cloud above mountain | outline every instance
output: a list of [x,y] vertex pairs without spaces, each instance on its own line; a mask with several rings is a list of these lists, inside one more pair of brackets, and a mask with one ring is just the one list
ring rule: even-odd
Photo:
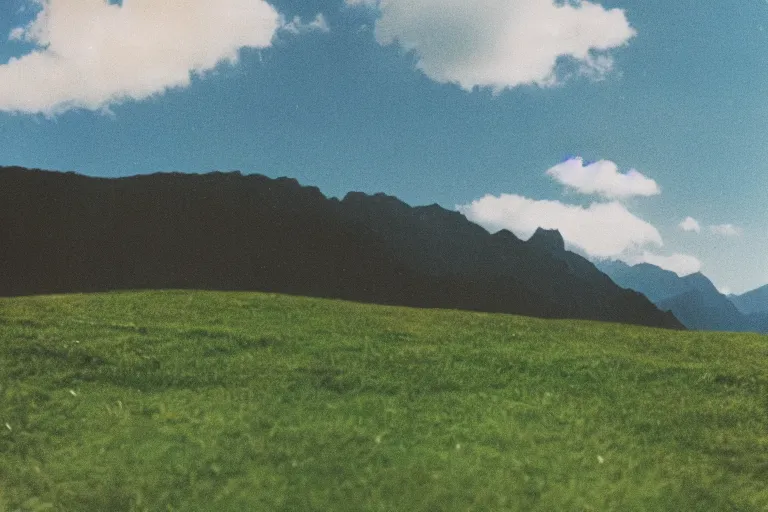
[[566,204],[553,200],[535,200],[512,194],[502,194],[498,196],[487,195],[466,205],[457,206],[458,210],[470,220],[486,228],[491,232],[507,229],[524,238],[533,234],[538,227],[559,230],[569,246],[582,250],[591,256],[603,258],[614,257],[630,252],[634,252],[649,245],[661,247],[663,243],[662,238],[657,229],[649,223],[635,216],[621,202],[594,203],[587,207]]
[[41,9],[29,25],[13,29],[8,38],[33,44],[33,50],[0,66],[0,111],[53,115],[75,108],[98,110],[127,99],[142,100],[170,89],[189,85],[193,75],[202,75],[224,62],[235,63],[242,48],[268,48],[281,27],[290,33],[301,33],[311,30],[328,30],[325,20],[320,17],[306,24],[296,19],[287,22],[272,5],[263,0],[124,0],[121,5],[101,0],[34,0]]
[[664,246],[662,236],[656,227],[632,213],[620,199],[636,196],[648,196],[661,193],[657,182],[636,171],[620,174],[616,164],[605,160],[585,165],[582,158],[575,157],[549,169],[546,174],[558,182],[581,193],[598,195],[612,200],[595,201],[588,206],[569,204],[556,200],[536,200],[513,194],[487,195],[470,203],[456,206],[457,210],[492,233],[506,228],[524,239],[530,237],[537,228],[556,229],[561,233],[568,247],[582,252],[595,259],[619,259],[631,264],[646,262],[684,275],[699,271],[702,263],[694,256],[680,253],[661,255],[656,250]]
[[608,9],[590,1],[558,2],[551,0],[479,0],[470,2],[465,0],[346,0],[349,5],[365,5],[377,9],[379,15],[375,29],[376,40],[382,45],[396,44],[415,55],[418,67],[430,78],[441,83],[454,83],[469,91],[477,86],[491,88],[496,91],[527,84],[550,86],[558,83],[557,67],[559,59],[568,58],[577,63],[579,73],[600,78],[612,69],[614,63],[608,51],[627,44],[636,34],[622,9]]
[[667,270],[673,271],[682,277],[700,271],[702,266],[701,261],[692,255],[677,253],[665,256],[647,250],[638,255],[634,255],[623,259],[628,263],[633,264],[644,263],[648,263]]
[[653,196],[661,193],[660,187],[654,180],[633,169],[624,174],[619,172],[618,165],[611,161],[603,160],[586,164],[582,158],[576,157],[567,160],[549,169],[546,174],[565,186],[582,194],[594,194],[611,199],[622,199],[637,196]]

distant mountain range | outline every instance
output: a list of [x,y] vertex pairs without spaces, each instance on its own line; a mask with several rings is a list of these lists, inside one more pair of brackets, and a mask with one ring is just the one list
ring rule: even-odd
[[760,314],[768,312],[768,285],[756,289],[745,293],[741,295],[729,295],[728,297],[741,312],[746,315],[755,314]]
[[676,273],[645,263],[632,266],[617,261],[595,263],[597,267],[609,276],[620,286],[641,292],[664,311],[671,311],[688,329],[730,331],[751,331],[768,333],[768,286],[737,296],[726,296],[719,292],[711,281],[700,272],[680,278]]
[[235,173],[186,174],[170,173],[111,179],[19,168],[0,168],[0,296],[133,289],[183,288],[269,291],[381,303],[515,313],[550,318],[583,318],[682,329],[674,314],[662,312],[640,293],[620,288],[586,259],[565,250],[562,237],[555,231],[539,230],[526,242],[507,231],[490,234],[458,213],[437,206],[411,207],[391,195],[351,192],[344,199],[327,198],[315,187],[301,187],[296,180]]

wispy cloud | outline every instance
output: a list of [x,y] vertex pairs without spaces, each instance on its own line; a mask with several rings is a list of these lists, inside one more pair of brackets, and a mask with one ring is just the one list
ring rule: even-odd
[[303,22],[301,18],[297,16],[288,22],[283,21],[281,29],[287,32],[297,35],[309,32],[321,32],[326,33],[330,32],[330,27],[322,14],[318,14],[313,21],[307,23]]
[[622,9],[608,9],[590,1],[518,0],[347,0],[347,5],[363,5],[377,9],[379,13],[375,32],[377,41],[383,45],[396,44],[417,56],[419,68],[433,80],[443,83],[455,83],[467,90],[480,86],[500,90],[526,84],[549,86],[558,84],[557,67],[558,59],[569,58],[577,63],[581,74],[600,78],[612,69],[613,63],[608,51],[626,45],[636,34]]
[[585,194],[595,194],[612,199],[619,199],[637,196],[653,196],[661,193],[660,187],[654,180],[633,169],[624,174],[619,172],[617,164],[606,160],[585,164],[582,158],[576,157],[563,162],[548,170],[547,174],[560,183],[578,192]]
[[[730,223],[726,223],[726,224],[712,225],[707,226],[708,232],[716,236],[731,237],[740,236],[742,233],[742,229]],[[691,217],[686,217],[678,226],[682,231],[700,233],[702,232],[702,226],[697,220]]]
[[740,236],[742,232],[741,228],[738,227],[732,224],[722,224],[720,225],[713,225],[709,226],[710,232],[716,235],[725,237]]
[[[204,74],[223,62],[236,63],[241,48],[265,48],[271,46],[274,36],[281,27],[282,19],[277,10],[264,0],[126,0],[120,5],[101,0],[37,0],[41,8],[35,19],[28,26],[13,28],[10,38],[32,43],[36,48],[31,52],[0,66],[0,111],[53,115],[74,108],[98,110],[127,99],[141,100],[173,88],[188,86],[193,74]],[[302,31],[305,27],[295,20],[287,23],[286,30]],[[328,28],[321,17],[305,26],[320,29]]]

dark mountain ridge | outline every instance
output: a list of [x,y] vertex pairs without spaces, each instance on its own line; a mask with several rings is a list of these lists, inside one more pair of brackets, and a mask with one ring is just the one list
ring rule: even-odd
[[157,288],[183,288],[269,291],[382,303],[516,313],[542,317],[595,319],[676,328],[682,327],[672,315],[661,312],[639,293],[619,288],[585,259],[565,250],[559,233],[540,230],[527,243],[506,230],[492,235],[459,214],[434,205],[414,208],[391,196],[351,192],[342,200],[328,199],[315,187],[303,187],[294,179],[217,172],[203,175],[172,173],[110,179],[19,168],[0,168],[0,295],[13,295]]

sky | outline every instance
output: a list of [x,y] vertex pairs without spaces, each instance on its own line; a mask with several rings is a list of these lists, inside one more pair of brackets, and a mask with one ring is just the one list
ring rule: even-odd
[[112,177],[168,171],[207,172],[217,170],[291,177],[339,198],[349,191],[386,192],[414,205],[437,204],[457,210],[492,232],[506,227],[525,239],[539,226],[560,229],[570,248],[591,258],[653,263],[683,275],[701,270],[724,292],[740,293],[768,283],[768,59],[768,3],[764,0],[609,0],[586,2],[543,0],[291,0],[3,0],[0,11],[0,164],[79,172],[86,175]]

